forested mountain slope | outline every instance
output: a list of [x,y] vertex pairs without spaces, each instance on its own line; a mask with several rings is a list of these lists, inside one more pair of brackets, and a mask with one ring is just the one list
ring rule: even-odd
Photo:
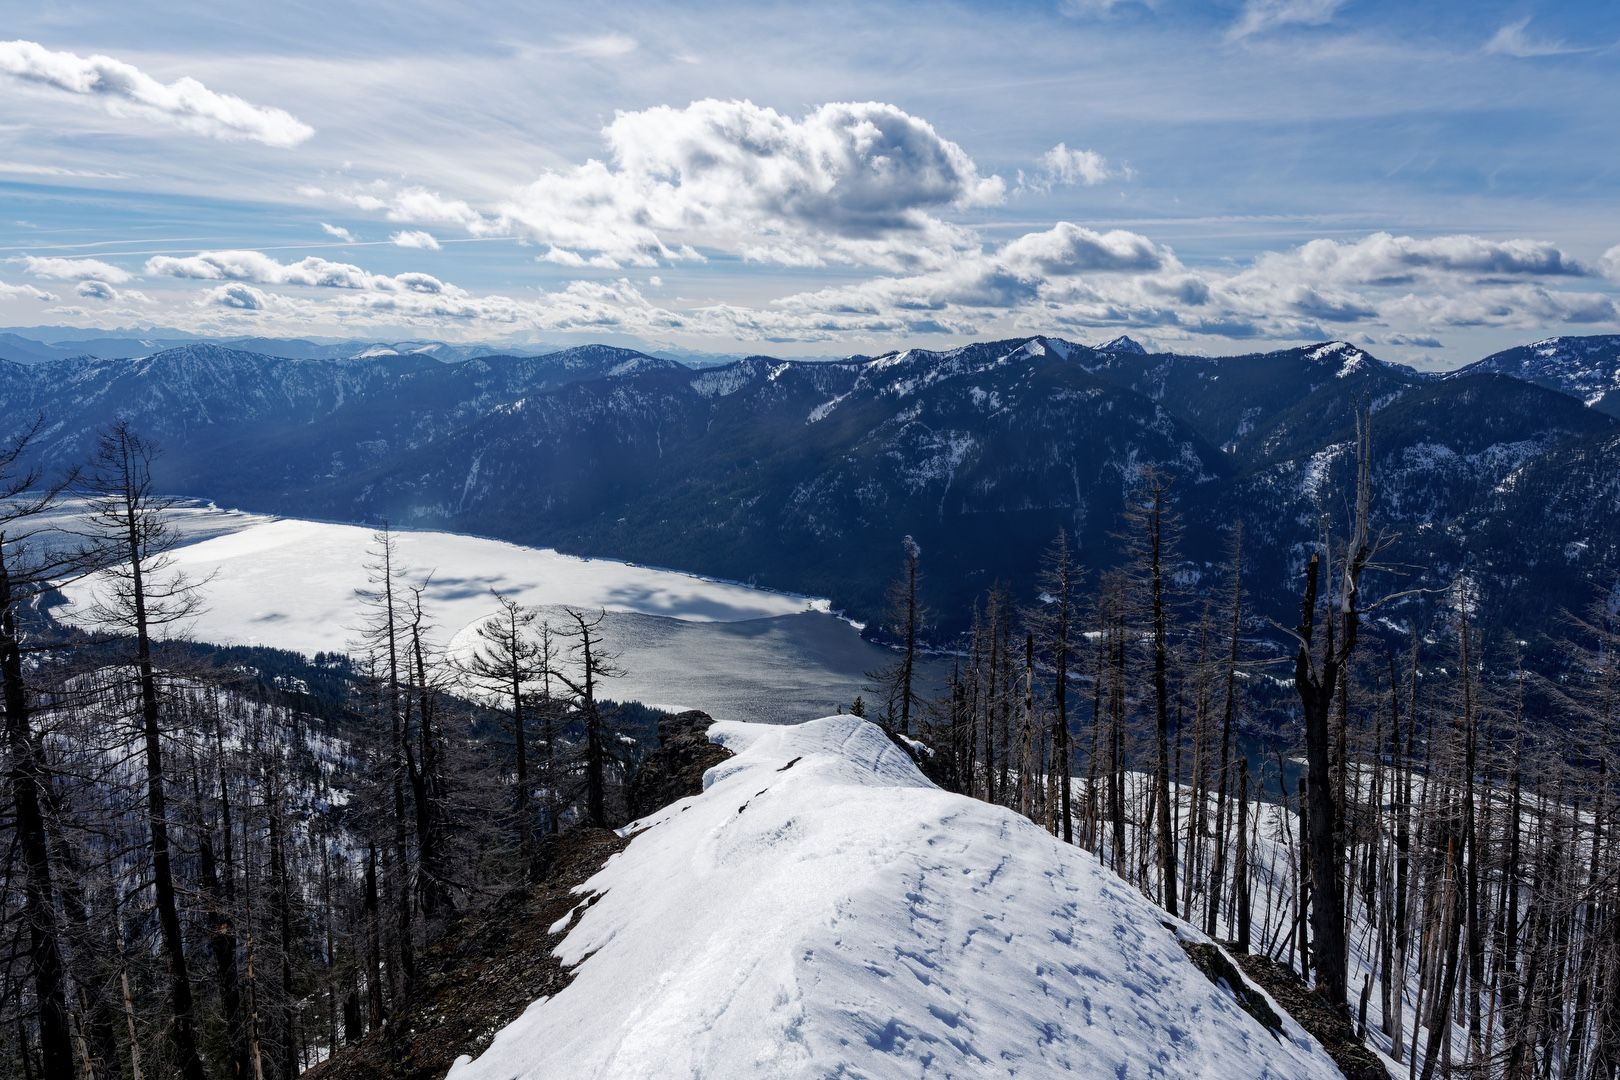
[[[46,418],[35,448],[42,463],[62,468],[84,459],[97,428],[119,415],[167,448],[157,476],[164,489],[279,513],[459,529],[827,595],[860,618],[876,616],[902,535],[913,535],[925,551],[925,595],[950,631],[971,598],[999,580],[1026,588],[1040,549],[1063,527],[1092,567],[1112,563],[1125,496],[1149,466],[1171,478],[1171,500],[1189,525],[1181,554],[1188,582],[1223,560],[1235,524],[1243,524],[1265,584],[1292,591],[1300,546],[1316,539],[1322,515],[1342,502],[1357,407],[1373,411],[1375,525],[1401,534],[1395,551],[1426,586],[1441,587],[1466,569],[1498,610],[1522,612],[1521,636],[1535,637],[1561,607],[1579,608],[1620,574],[1607,522],[1620,511],[1601,481],[1587,489],[1585,512],[1561,511],[1555,532],[1525,492],[1556,484],[1548,460],[1588,469],[1620,422],[1604,412],[1601,388],[1612,339],[1554,339],[1437,379],[1339,342],[1225,359],[1144,352],[1129,340],[1097,348],[1041,336],[824,363],[753,358],[700,371],[632,351],[592,345],[537,357],[483,357],[449,365],[426,355],[290,360],[198,343],[126,361],[78,359],[0,368],[7,427]],[[1514,608],[1513,590],[1537,589],[1541,602]]]

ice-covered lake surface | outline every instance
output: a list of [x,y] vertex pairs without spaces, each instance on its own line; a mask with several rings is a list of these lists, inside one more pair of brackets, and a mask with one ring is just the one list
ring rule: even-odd
[[[464,534],[396,530],[397,557],[410,584],[426,582],[425,605],[438,641],[455,649],[496,606],[492,590],[560,617],[564,606],[606,610],[605,639],[628,674],[604,687],[605,696],[675,708],[700,708],[721,719],[785,722],[814,718],[839,710],[868,688],[865,673],[892,661],[894,655],[862,639],[854,628],[831,612],[829,602],[610,560],[586,559]],[[184,542],[171,554],[176,567],[205,586],[206,608],[189,627],[190,636],[203,641],[271,646],[307,653],[350,650],[364,617],[359,591],[365,589],[374,531],[367,527],[261,516],[197,502],[176,507],[170,519]],[[99,583],[93,578],[64,589],[71,606],[65,614],[84,611]],[[943,675],[937,665],[929,665],[929,682]],[[60,519],[71,527],[72,512]]]

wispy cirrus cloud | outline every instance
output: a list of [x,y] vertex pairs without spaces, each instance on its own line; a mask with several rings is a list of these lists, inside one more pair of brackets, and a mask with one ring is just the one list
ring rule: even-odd
[[31,40],[0,41],[0,73],[30,84],[97,101],[114,114],[130,114],[161,119],[190,131],[218,138],[252,141],[275,147],[293,147],[313,136],[314,129],[283,109],[257,105],[231,94],[218,92],[187,76],[166,84],[131,64],[103,55],[81,56],[71,52],[50,50]]
[[558,39],[555,45],[546,50],[595,59],[606,59],[627,55],[636,51],[640,43],[634,38],[621,33],[605,33],[601,34],[569,36]]
[[352,231],[345,227],[332,225],[323,221],[320,226],[323,232],[332,237],[341,241],[346,244],[352,244],[358,242],[358,237]]
[[1228,31],[1228,40],[1238,41],[1289,25],[1316,26],[1330,23],[1348,0],[1246,0],[1237,20]]
[[129,174],[112,170],[88,169],[10,161],[0,161],[0,174],[6,174],[46,178],[95,179],[126,179]]
[[1528,32],[1532,17],[1527,16],[1516,21],[1502,25],[1481,49],[1484,53],[1519,58],[1529,58],[1558,55],[1586,51],[1568,45],[1560,39],[1537,37]]
[[1073,17],[1093,17],[1113,15],[1117,11],[1124,8],[1139,7],[1151,10],[1158,8],[1158,0],[1061,0],[1057,8],[1062,14]]

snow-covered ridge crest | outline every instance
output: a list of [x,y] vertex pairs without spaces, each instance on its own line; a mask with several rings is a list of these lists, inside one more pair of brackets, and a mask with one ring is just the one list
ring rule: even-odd
[[816,1077],[1148,1076],[1311,1079],[1340,1076],[1325,1052],[1289,1020],[1276,1038],[1193,965],[1177,941],[1202,937],[1158,909],[1080,849],[1065,845],[1011,811],[939,790],[878,728],[853,716],[834,716],[792,727],[719,722],[710,735],[735,755],[707,773],[704,792],[627,827],[633,842],[578,889],[582,901],[556,954],[575,969],[574,982],[503,1029],[480,1059],[457,1061],[449,1080]]

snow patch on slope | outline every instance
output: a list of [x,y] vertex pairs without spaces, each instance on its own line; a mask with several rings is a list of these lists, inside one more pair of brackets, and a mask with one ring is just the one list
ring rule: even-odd
[[1374,361],[1365,353],[1346,342],[1330,342],[1316,348],[1307,355],[1313,361],[1322,361],[1336,358],[1340,365],[1335,374],[1335,378],[1346,378]]
[[1338,1078],[1325,1053],[1292,1022],[1275,1038],[1191,963],[1177,939],[1198,938],[1078,848],[1062,844],[1019,814],[934,788],[879,728],[851,716],[835,716],[791,727],[720,722],[710,736],[737,755],[708,772],[703,791],[627,828],[636,838],[578,890],[589,903],[556,951],[577,973],[568,988],[529,1007],[476,1061],[458,1060],[448,1080],[538,1080],[542,1077],[646,1078],[1007,1076]]

